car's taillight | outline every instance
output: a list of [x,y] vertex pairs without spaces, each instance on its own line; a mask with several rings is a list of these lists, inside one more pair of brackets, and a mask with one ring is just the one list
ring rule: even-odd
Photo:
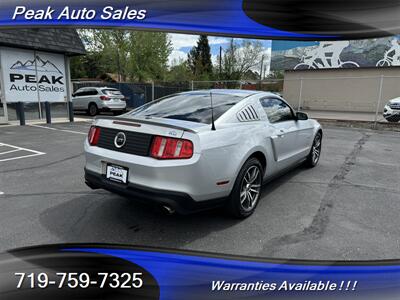
[[100,96],[100,99],[104,101],[107,101],[111,99],[110,97],[106,96],[102,96],[104,95]]
[[88,141],[91,146],[93,146],[97,145],[100,135],[100,128],[95,126],[91,126],[88,135]]
[[193,153],[193,144],[191,141],[183,139],[171,138],[159,136],[155,136],[152,143],[151,150],[151,156],[157,159],[187,159],[192,157]]

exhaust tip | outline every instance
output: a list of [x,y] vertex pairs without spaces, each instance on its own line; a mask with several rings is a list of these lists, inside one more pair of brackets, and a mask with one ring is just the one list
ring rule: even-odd
[[170,216],[171,215],[175,213],[175,209],[173,209],[173,208],[169,206],[163,205],[162,207],[166,213],[167,212]]

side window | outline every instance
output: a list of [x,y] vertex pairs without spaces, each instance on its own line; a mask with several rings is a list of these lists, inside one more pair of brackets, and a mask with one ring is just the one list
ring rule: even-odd
[[74,97],[78,97],[85,96],[86,91],[85,90],[81,90],[79,91],[74,93]]
[[283,121],[294,120],[294,118],[293,113],[291,109],[286,103],[281,100],[277,98],[264,98],[259,100],[264,109],[271,124],[272,123],[283,122]]
[[96,89],[91,89],[87,91],[86,94],[87,96],[91,96],[99,94],[98,93]]

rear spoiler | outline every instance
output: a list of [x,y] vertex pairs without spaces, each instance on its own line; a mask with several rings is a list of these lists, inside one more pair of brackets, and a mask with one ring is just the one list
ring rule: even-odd
[[131,126],[140,127],[140,124],[147,124],[152,125],[161,126],[173,129],[181,130],[193,133],[197,133],[194,130],[190,129],[180,126],[162,123],[149,120],[145,120],[132,118],[117,117],[111,116],[102,116],[100,117],[95,117],[95,120],[105,119],[108,120],[114,120],[114,123],[117,124]]

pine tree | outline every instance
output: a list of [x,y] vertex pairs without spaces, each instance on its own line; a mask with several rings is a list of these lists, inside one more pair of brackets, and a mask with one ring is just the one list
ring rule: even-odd
[[212,77],[212,73],[213,69],[212,68],[211,53],[209,44],[208,39],[206,35],[200,35],[198,42],[197,40],[197,45],[192,48],[188,55],[188,64],[195,78],[202,79],[209,79]]

